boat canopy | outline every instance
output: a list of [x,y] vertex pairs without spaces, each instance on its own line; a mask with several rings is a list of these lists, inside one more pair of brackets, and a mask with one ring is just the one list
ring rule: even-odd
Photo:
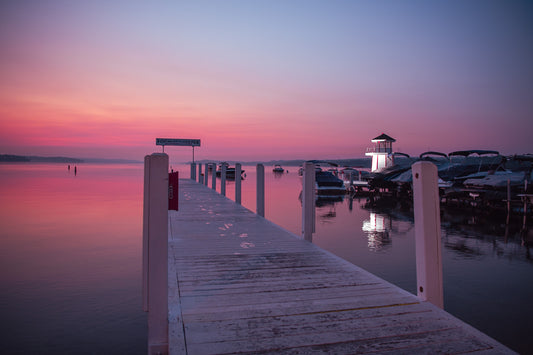
[[433,151],[426,151],[428,152],[421,153],[419,157],[422,159],[427,156],[431,155],[435,155],[442,156],[446,158],[448,158],[448,155],[444,153]]
[[393,155],[394,156],[403,156],[407,158],[410,158],[409,154],[405,153],[398,152],[394,152]]
[[514,155],[509,157],[509,159],[513,160],[522,161],[532,161],[533,163],[533,154],[523,154],[521,155]]
[[331,162],[323,160],[309,160],[305,162],[308,162],[316,164],[320,164],[323,163],[328,164],[332,166],[338,167],[338,164]]
[[457,151],[449,153],[448,156],[465,156],[465,157],[469,156],[473,154],[481,155],[485,155],[492,154],[499,155],[499,151],[487,150],[465,150],[461,151]]

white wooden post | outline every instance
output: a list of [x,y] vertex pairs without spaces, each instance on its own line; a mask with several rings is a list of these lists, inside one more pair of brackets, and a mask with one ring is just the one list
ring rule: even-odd
[[257,164],[256,170],[257,172],[257,178],[256,183],[257,181],[256,194],[256,213],[264,218],[265,214],[265,185],[264,164]]
[[209,169],[209,163],[206,163],[205,166],[204,180],[204,184],[207,188],[208,183]]
[[224,164],[222,164],[221,169],[221,195],[226,196],[226,165]]
[[144,304],[148,313],[148,354],[168,353],[168,155],[164,153],[155,153],[145,158],[145,173],[143,231],[143,247],[147,247],[143,252],[143,266],[147,267],[146,273],[143,269],[145,277],[146,297]]
[[305,241],[312,241],[312,235],[315,231],[315,164],[308,162],[304,164],[302,196],[302,235]]
[[151,155],[146,155],[144,161],[144,182],[143,205],[143,250],[142,248],[143,256],[142,282],[143,290],[143,310],[148,313],[148,243],[149,210],[150,194],[150,169]]
[[196,180],[196,165],[195,163],[191,163],[191,177],[189,177],[193,180]]
[[506,224],[509,224],[510,222],[511,201],[511,186],[510,179],[508,179],[507,182],[507,217]]
[[441,231],[439,197],[437,168],[433,163],[421,161],[412,165],[415,230],[416,256],[417,282],[417,293],[419,298],[424,301],[428,301],[441,308],[444,306],[443,301],[442,259],[441,246]]
[[202,163],[199,163],[198,166],[198,182],[201,184],[203,184],[202,166]]
[[236,162],[235,167],[235,202],[239,204],[241,204],[241,164]]
[[523,210],[523,229],[525,230],[527,223],[527,206],[528,198],[527,194],[528,184],[528,176],[527,174],[524,180],[524,195],[522,198],[524,199]]
[[212,189],[215,190],[216,190],[216,165],[214,162],[212,165]]

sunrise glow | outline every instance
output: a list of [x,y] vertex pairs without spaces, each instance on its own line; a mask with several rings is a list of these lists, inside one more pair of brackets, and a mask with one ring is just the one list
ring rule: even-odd
[[[506,154],[532,152],[533,112],[533,3],[526,1],[332,1],[252,1],[196,2],[74,1],[45,0],[3,2],[0,6],[0,154],[117,158],[142,160],[143,156],[157,150],[155,137],[200,138],[203,146],[196,150],[197,159],[302,159],[362,157],[371,139],[384,131],[397,139],[396,149],[414,155],[427,150],[494,149]],[[188,149],[170,149],[173,159],[184,161],[191,157]]]

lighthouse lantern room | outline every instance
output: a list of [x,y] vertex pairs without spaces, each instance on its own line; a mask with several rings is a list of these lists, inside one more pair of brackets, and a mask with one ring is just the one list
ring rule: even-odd
[[372,156],[372,172],[378,172],[390,166],[394,165],[394,160],[392,148],[392,143],[396,141],[395,139],[383,133],[370,141],[374,143],[374,147],[367,148],[366,156]]

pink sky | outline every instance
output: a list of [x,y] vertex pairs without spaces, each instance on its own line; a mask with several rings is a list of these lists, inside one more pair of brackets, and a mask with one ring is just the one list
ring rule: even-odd
[[[445,1],[441,2],[293,1],[289,2],[247,1],[176,3],[112,2],[22,1],[0,4],[0,154],[120,158],[141,160],[147,154],[161,149],[155,146],[155,137],[202,139],[202,146],[194,151],[197,159],[246,160],[337,158],[362,157],[372,138],[384,132],[397,139],[395,150],[417,155],[426,150],[494,149],[506,154],[533,152],[533,65],[533,5],[526,1]],[[167,147],[174,160],[188,160],[191,156],[189,147]]]

